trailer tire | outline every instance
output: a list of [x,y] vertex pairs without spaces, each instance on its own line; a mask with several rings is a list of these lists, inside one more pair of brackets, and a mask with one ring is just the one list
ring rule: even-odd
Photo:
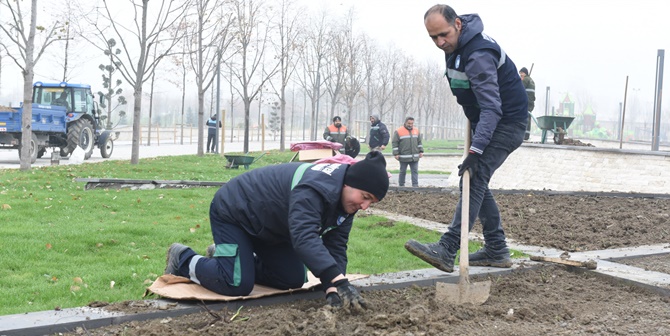
[[91,157],[95,143],[93,130],[91,122],[86,119],[80,119],[68,126],[67,139],[68,144],[66,153],[71,154],[78,145],[83,149],[85,154],[84,158],[88,159]]
[[[34,133],[31,135],[30,148],[30,163],[33,164],[36,162],[38,155],[38,141],[37,137]],[[21,158],[21,154],[22,146],[19,146],[19,159]]]
[[101,156],[104,158],[110,158],[113,152],[114,146],[112,137],[110,132],[104,132],[99,139],[99,143],[98,145],[100,149]]

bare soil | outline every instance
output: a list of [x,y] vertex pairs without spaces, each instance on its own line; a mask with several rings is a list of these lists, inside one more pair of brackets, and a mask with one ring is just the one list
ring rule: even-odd
[[[476,335],[666,335],[670,334],[670,299],[620,283],[611,283],[589,273],[573,273],[560,266],[544,266],[532,269],[520,268],[507,275],[493,278],[490,300],[480,306],[458,306],[436,301],[434,287],[410,287],[404,289],[362,292],[372,309],[362,312],[335,311],[323,306],[324,301],[301,301],[275,306],[245,308],[231,321],[235,311],[204,312],[175,318],[130,323],[92,330],[80,329],[70,335],[357,335],[436,335],[453,334]],[[520,195],[501,194],[496,196],[502,215],[504,227],[509,238],[519,243],[557,248],[568,251],[579,251],[664,243],[670,243],[670,199],[592,197],[588,196],[552,196],[532,194]],[[375,208],[444,223],[450,223],[458,199],[457,195],[437,193],[392,192]],[[665,257],[651,257],[644,268],[654,269],[655,259]],[[654,270],[668,272],[667,265]],[[638,266],[643,259],[635,259]]]
[[[572,252],[654,244],[670,243],[670,198],[610,197],[555,195],[530,193],[526,194],[496,194],[495,198],[500,210],[504,229],[508,238],[522,244],[549,247]],[[447,224],[451,223],[459,195],[451,193],[409,192],[395,192],[389,194],[382,202],[375,204],[375,208],[387,211]],[[481,225],[477,222],[472,231],[481,233]]]

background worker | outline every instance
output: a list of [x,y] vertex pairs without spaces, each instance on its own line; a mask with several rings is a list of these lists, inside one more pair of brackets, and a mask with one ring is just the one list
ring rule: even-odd
[[335,142],[342,144],[342,146],[339,151],[344,154],[346,145],[345,141],[350,135],[348,131],[346,126],[342,125],[340,116],[336,116],[332,118],[333,123],[326,127],[323,134],[323,138],[328,141]]
[[458,202],[454,216],[448,230],[438,242],[425,244],[410,239],[404,246],[411,253],[444,272],[453,272],[455,253],[460,249],[461,215],[469,216],[470,229],[478,215],[483,227],[485,246],[477,252],[469,255],[470,265],[508,268],[512,265],[501,220],[501,215],[489,186],[491,177],[513,151],[521,145],[526,127],[528,112],[528,101],[523,85],[519,80],[516,67],[511,59],[493,39],[483,34],[483,22],[477,14],[459,15],[448,5],[435,5],[425,13],[424,23],[429,35],[437,47],[444,51],[446,59],[447,75],[452,92],[463,109],[472,130],[472,140],[468,154],[459,167],[458,175],[462,176],[466,169],[470,174],[470,185],[469,214],[461,214],[462,199]]
[[398,178],[398,182],[399,186],[404,186],[405,182],[407,166],[409,165],[411,172],[411,179],[412,187],[418,187],[418,169],[419,159],[423,157],[422,137],[418,129],[414,125],[414,117],[407,117],[403,126],[399,127],[394,133],[392,143],[393,154],[396,160],[400,161],[400,170]]
[[173,243],[168,250],[165,273],[186,277],[210,290],[223,295],[234,296],[247,296],[256,284],[282,289],[301,288],[306,280],[306,268],[322,281],[328,305],[365,308],[365,301],[345,277],[347,266],[347,244],[356,212],[382,200],[387,192],[389,184],[385,159],[381,153],[372,152],[364,159],[352,165],[336,163],[313,164],[307,163],[288,163],[257,168],[233,178],[217,191],[210,206],[210,221],[215,245],[208,249],[209,258],[201,256],[185,245]]
[[[206,122],[206,126],[208,127],[208,135],[206,149],[206,153],[215,153],[216,145],[216,130],[217,124],[216,115],[212,115]],[[219,120],[218,125],[219,128],[222,128],[222,124]]]
[[370,116],[370,121],[371,125],[368,139],[368,143],[370,151],[383,151],[389,143],[390,135],[387,126],[381,122],[379,115],[375,114]]
[[524,140],[528,140],[530,138],[530,134],[532,118],[531,113],[534,109],[535,93],[535,84],[528,71],[525,67],[524,67],[519,70],[519,74],[527,94],[528,100],[528,110],[529,114],[528,117],[528,121],[524,138]]

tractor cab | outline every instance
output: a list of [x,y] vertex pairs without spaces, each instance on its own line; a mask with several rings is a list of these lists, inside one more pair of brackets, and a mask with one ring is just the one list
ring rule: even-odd
[[94,102],[94,98],[89,85],[75,84],[70,84],[66,82],[56,83],[50,83],[36,82],[34,85],[32,102],[44,106],[60,106],[64,107],[68,113],[68,117],[76,119],[73,114],[88,114],[96,118],[97,105]]

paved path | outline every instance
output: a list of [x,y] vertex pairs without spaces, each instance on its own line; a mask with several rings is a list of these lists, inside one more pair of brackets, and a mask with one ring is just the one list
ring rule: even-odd
[[[166,144],[147,146],[142,144],[139,149],[140,159],[161,156],[184,155],[197,154],[197,143],[192,144]],[[102,158],[99,149],[94,149],[93,154],[90,159],[84,161],[93,163],[108,160],[130,160],[132,152],[132,146],[130,142],[115,142],[114,149],[111,158],[107,159]],[[0,168],[20,168],[18,150],[0,149]],[[264,150],[279,149],[279,142],[265,142],[264,146],[261,142],[254,141],[249,143],[250,151],[260,151],[262,147]],[[233,143],[225,143],[224,149],[226,153],[243,152],[243,142],[235,142]],[[32,167],[48,166],[51,165],[50,157],[52,152],[49,149],[46,154],[35,162]],[[61,159],[59,164],[64,165],[70,164],[68,159]],[[286,143],[287,147],[291,144]]]

